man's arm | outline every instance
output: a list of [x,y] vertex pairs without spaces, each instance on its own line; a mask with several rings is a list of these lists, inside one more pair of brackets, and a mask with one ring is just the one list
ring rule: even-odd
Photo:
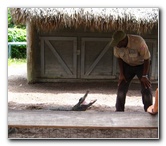
[[118,58],[119,67],[120,73],[120,75],[123,75],[123,62],[121,58]]
[[142,83],[144,84],[145,88],[150,88],[151,87],[151,83],[149,79],[148,78],[149,70],[150,64],[150,60],[148,59],[146,60],[144,60],[144,65],[143,72],[141,80]]
[[124,75],[123,66],[123,62],[121,58],[118,58],[119,67],[120,73],[119,77],[118,86],[119,86],[122,81],[125,80],[127,83],[125,76]]
[[149,59],[145,60],[144,59],[144,64],[143,75],[148,75],[149,73],[150,61]]

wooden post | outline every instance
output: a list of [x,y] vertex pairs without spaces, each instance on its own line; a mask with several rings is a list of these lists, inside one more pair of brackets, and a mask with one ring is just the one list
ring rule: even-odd
[[35,58],[34,54],[35,50],[34,46],[35,47],[34,43],[35,39],[35,32],[36,32],[32,23],[28,22],[27,22],[26,26],[27,32],[27,79],[28,83],[34,83],[35,81],[35,61],[34,56]]

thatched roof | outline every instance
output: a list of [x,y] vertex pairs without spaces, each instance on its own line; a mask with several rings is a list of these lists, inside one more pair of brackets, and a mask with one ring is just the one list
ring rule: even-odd
[[14,23],[19,24],[26,24],[26,21],[30,21],[30,22],[35,24],[40,32],[40,30],[48,31],[63,29],[63,28],[78,29],[83,28],[84,30],[110,32],[118,29],[128,31],[140,33],[146,33],[151,31],[154,27],[158,28],[159,9],[157,8],[11,8],[11,13]]

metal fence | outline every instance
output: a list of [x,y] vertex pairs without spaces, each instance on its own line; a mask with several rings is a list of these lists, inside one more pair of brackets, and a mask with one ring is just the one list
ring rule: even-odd
[[8,58],[11,58],[12,46],[15,45],[15,46],[18,45],[16,46],[23,45],[27,45],[27,42],[8,42]]

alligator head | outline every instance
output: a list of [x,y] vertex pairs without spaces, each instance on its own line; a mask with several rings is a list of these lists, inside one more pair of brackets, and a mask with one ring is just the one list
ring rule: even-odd
[[87,102],[85,101],[87,96],[89,92],[90,91],[87,91],[84,96],[79,99],[78,103],[74,106],[73,106],[72,110],[75,111],[85,111],[93,104],[97,101],[97,99],[93,100],[92,100],[89,102]]

